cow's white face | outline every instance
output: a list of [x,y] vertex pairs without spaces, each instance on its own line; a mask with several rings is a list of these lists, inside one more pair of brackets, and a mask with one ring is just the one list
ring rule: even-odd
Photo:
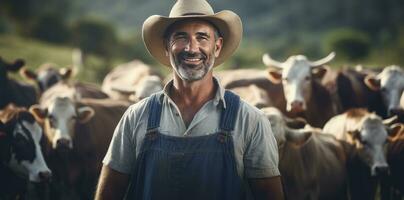
[[73,148],[73,140],[75,133],[75,125],[77,122],[81,123],[85,123],[89,121],[94,115],[95,111],[91,108],[87,106],[83,106],[79,108],[76,108],[76,104],[71,98],[67,97],[57,97],[51,100],[47,108],[43,109],[38,105],[34,105],[30,107],[30,111],[35,117],[39,121],[45,123],[45,132],[47,139],[51,142],[53,149],[58,149],[65,150]]
[[311,95],[311,68],[310,64],[304,56],[293,56],[288,59],[283,65],[284,65],[282,72],[282,83],[284,91],[285,98],[287,102],[286,106],[286,110],[289,112],[297,113],[305,111],[307,107],[307,103]]
[[362,146],[359,151],[359,155],[370,167],[371,171],[371,175],[374,176],[382,174],[388,172],[388,166],[385,155],[383,147],[386,142],[388,136],[385,125],[383,123],[380,117],[374,114],[371,114],[363,119],[361,127],[359,131],[359,140]]
[[22,123],[17,123],[12,133],[13,139],[11,159],[9,164],[12,169],[23,174],[27,174],[30,181],[37,182],[50,180],[51,172],[46,164],[42,153],[40,144],[40,140],[42,136],[42,130],[40,126],[35,122],[31,123],[27,121],[22,121]]
[[286,111],[294,113],[300,113],[306,111],[307,107],[307,103],[309,102],[312,95],[312,85],[313,77],[321,77],[326,73],[326,69],[321,66],[334,58],[335,53],[331,53],[326,57],[317,61],[313,62],[309,61],[306,57],[302,55],[292,56],[287,59],[287,61],[282,63],[274,60],[267,54],[263,54],[263,60],[264,64],[271,68],[274,67],[279,69],[283,72],[280,73],[277,71],[270,69],[268,79],[274,83],[278,83],[282,82],[284,93],[285,98],[287,102],[286,107]]
[[370,76],[366,77],[365,82],[371,89],[376,90],[380,90],[382,96],[389,116],[395,111],[400,109],[404,109],[403,107],[400,107],[400,99],[403,93],[404,89],[404,70],[397,66],[390,66],[385,68],[382,72],[375,77]]

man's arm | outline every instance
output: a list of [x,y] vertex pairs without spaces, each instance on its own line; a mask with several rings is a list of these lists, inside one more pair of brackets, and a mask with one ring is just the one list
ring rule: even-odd
[[118,172],[105,165],[103,165],[100,176],[96,192],[95,199],[96,200],[123,199],[129,183],[129,179],[130,175]]
[[248,179],[249,181],[250,187],[253,195],[256,200],[283,200],[284,198],[283,190],[280,176],[275,176],[277,177],[266,178]]

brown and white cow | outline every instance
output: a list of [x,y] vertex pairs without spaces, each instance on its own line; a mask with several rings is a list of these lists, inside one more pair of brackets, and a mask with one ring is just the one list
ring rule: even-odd
[[263,54],[263,63],[269,67],[268,77],[270,81],[276,84],[282,83],[284,95],[286,102],[286,110],[289,116],[302,116],[312,125],[316,127],[322,127],[328,119],[338,113],[338,107],[334,99],[327,89],[323,86],[319,80],[323,77],[327,70],[321,66],[331,61],[334,57],[336,53],[331,53],[326,57],[314,62],[310,61],[303,55],[290,56],[285,62],[279,62],[274,60],[267,54]]
[[24,195],[27,191],[27,184],[30,182],[48,182],[51,177],[51,172],[45,162],[41,149],[40,142],[42,135],[42,129],[36,122],[33,116],[24,108],[10,104],[0,111],[0,184],[0,199],[9,199],[24,198]]
[[87,199],[92,197],[92,190],[95,186],[101,167],[103,158],[106,152],[113,134],[114,129],[129,104],[125,102],[108,99],[81,99],[76,101],[67,97],[57,97],[44,106],[35,105],[30,108],[36,119],[44,124],[44,130],[46,138],[46,155],[49,161],[49,165],[54,173],[55,181],[68,186],[64,191],[58,191],[70,195],[77,195],[81,198]]
[[371,89],[376,91],[380,91],[384,102],[384,107],[386,108],[388,116],[397,113],[403,113],[404,107],[400,105],[400,99],[403,93],[404,89],[404,70],[398,66],[393,65],[387,67],[383,69],[383,71],[375,76],[374,75],[370,75],[365,78],[365,82],[367,86]]
[[11,79],[8,76],[8,72],[17,72],[20,68],[24,66],[25,62],[20,59],[15,60],[13,63],[9,63],[4,60],[0,57],[0,109],[4,108],[4,107],[10,103],[13,103],[19,106],[22,106],[27,108],[33,104],[37,103],[37,94],[34,86]]
[[278,143],[279,153],[279,168],[282,175],[282,180],[284,184],[285,196],[289,199],[346,199],[346,182],[347,176],[345,167],[346,159],[344,149],[342,145],[335,137],[322,133],[321,129],[313,128],[307,125],[303,128],[295,129],[290,128],[290,123],[294,123],[293,127],[302,127],[302,122],[285,118],[279,110],[272,107],[261,109],[265,114],[269,120],[275,137]]
[[386,158],[385,145],[389,139],[388,135],[389,127],[385,124],[390,124],[397,117],[384,120],[374,113],[370,113],[365,109],[351,109],[344,113],[336,116],[330,119],[323,128],[323,132],[335,136],[336,138],[350,147],[348,165],[347,163],[350,180],[350,192],[353,199],[372,199],[375,194],[377,184],[380,179],[388,174],[389,170],[389,166]]
[[158,91],[162,90],[162,76],[156,70],[149,66],[139,60],[134,60],[130,62],[122,64],[114,68],[111,72],[107,74],[103,81],[102,86],[102,90],[106,93],[113,99],[124,100],[128,100],[131,95],[135,95],[134,99],[138,100],[148,96]]

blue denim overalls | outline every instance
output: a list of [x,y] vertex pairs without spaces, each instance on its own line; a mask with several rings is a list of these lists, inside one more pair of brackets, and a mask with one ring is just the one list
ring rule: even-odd
[[192,137],[178,137],[161,134],[157,130],[160,125],[161,107],[160,99],[162,93],[153,94],[148,103],[150,113],[148,119],[147,132],[137,159],[135,169],[126,195],[126,199],[146,200],[213,200],[230,200],[245,199],[245,194],[241,180],[237,172],[234,154],[233,139],[230,135],[234,128],[240,101],[238,96],[228,91],[225,92],[226,109],[222,109],[220,121],[220,131],[214,134]]

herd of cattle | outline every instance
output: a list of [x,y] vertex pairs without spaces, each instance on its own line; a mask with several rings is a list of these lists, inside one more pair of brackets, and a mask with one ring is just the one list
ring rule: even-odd
[[[278,143],[280,161],[279,166],[282,176],[285,194],[288,199],[393,199],[404,199],[404,88],[404,70],[397,66],[390,66],[378,69],[354,68],[331,69],[326,65],[336,55],[332,53],[326,57],[314,62],[301,55],[291,56],[284,62],[275,61],[267,54],[263,54],[263,63],[268,66],[268,70],[245,69],[218,71],[215,75],[224,87],[240,95],[242,99],[255,106],[262,111],[271,123],[274,135]],[[93,84],[75,81],[73,69],[65,68],[59,69],[49,64],[40,67],[35,72],[24,68],[24,60],[8,62],[0,58],[0,199],[92,199],[103,158],[109,145],[115,127],[128,106],[162,89],[165,78],[152,68],[137,60],[118,66],[105,77],[101,89]],[[9,77],[8,72],[18,72],[32,83],[23,83]]]

